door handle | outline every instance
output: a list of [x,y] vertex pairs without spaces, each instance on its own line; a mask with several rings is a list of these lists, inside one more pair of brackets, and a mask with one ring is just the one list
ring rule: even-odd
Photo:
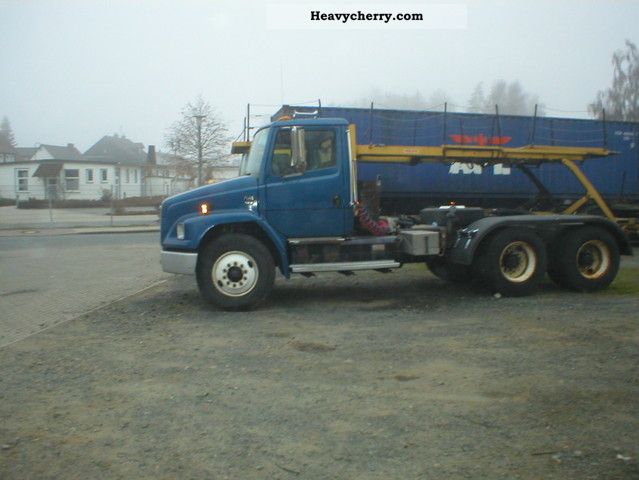
[[332,199],[332,203],[334,207],[340,207],[341,205],[341,197],[338,195],[334,195]]

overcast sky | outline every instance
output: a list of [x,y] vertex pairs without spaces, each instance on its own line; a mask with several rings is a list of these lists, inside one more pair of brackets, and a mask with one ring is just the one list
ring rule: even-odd
[[[240,132],[247,103],[266,105],[254,111],[266,114],[274,112],[282,102],[292,104],[320,98],[324,104],[347,105],[370,94],[375,89],[401,94],[419,92],[426,98],[438,87],[444,90],[459,104],[466,104],[475,85],[482,80],[487,88],[496,79],[519,80],[527,92],[538,95],[550,114],[574,116],[553,110],[584,111],[596,92],[611,85],[611,53],[624,46],[625,38],[639,43],[639,1],[498,0],[454,1],[467,7],[467,28],[451,30],[411,30],[380,24],[378,28],[362,31],[345,26],[330,30],[296,30],[274,29],[267,19],[268,1],[234,1],[0,0],[0,116],[8,116],[19,145],[75,143],[83,152],[104,135],[123,132],[131,140],[163,147],[165,132],[187,102],[202,94],[226,121],[233,136]],[[340,12],[365,7],[374,12],[393,2],[340,1]],[[335,1],[303,0],[310,10],[334,10]],[[402,1],[418,12],[421,5],[438,2]]]

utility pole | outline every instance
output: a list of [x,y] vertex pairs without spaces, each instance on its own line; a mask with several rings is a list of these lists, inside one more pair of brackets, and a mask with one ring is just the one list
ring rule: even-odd
[[202,152],[202,121],[207,115],[194,115],[197,125],[197,132],[198,138],[197,142],[198,154],[198,186],[202,186],[202,169],[203,165]]

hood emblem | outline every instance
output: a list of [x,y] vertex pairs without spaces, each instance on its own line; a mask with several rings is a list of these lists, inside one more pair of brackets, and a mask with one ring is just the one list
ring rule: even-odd
[[249,210],[254,210],[257,206],[258,202],[257,201],[253,195],[246,195],[244,198],[244,203],[248,206]]

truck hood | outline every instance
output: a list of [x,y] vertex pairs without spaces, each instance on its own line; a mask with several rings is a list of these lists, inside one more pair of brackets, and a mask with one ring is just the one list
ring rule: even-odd
[[161,238],[165,237],[168,232],[182,217],[196,215],[199,211],[199,205],[204,202],[208,203],[212,214],[221,210],[244,208],[248,208],[245,204],[245,197],[251,195],[257,198],[257,178],[252,176],[243,176],[217,183],[200,187],[165,199],[161,206]]
[[243,176],[200,187],[178,194],[172,196],[165,199],[162,204],[163,208],[167,208],[171,206],[185,201],[207,197],[209,197],[218,193],[227,193],[234,190],[248,188],[255,188],[257,184],[257,180],[255,177],[247,176]]

